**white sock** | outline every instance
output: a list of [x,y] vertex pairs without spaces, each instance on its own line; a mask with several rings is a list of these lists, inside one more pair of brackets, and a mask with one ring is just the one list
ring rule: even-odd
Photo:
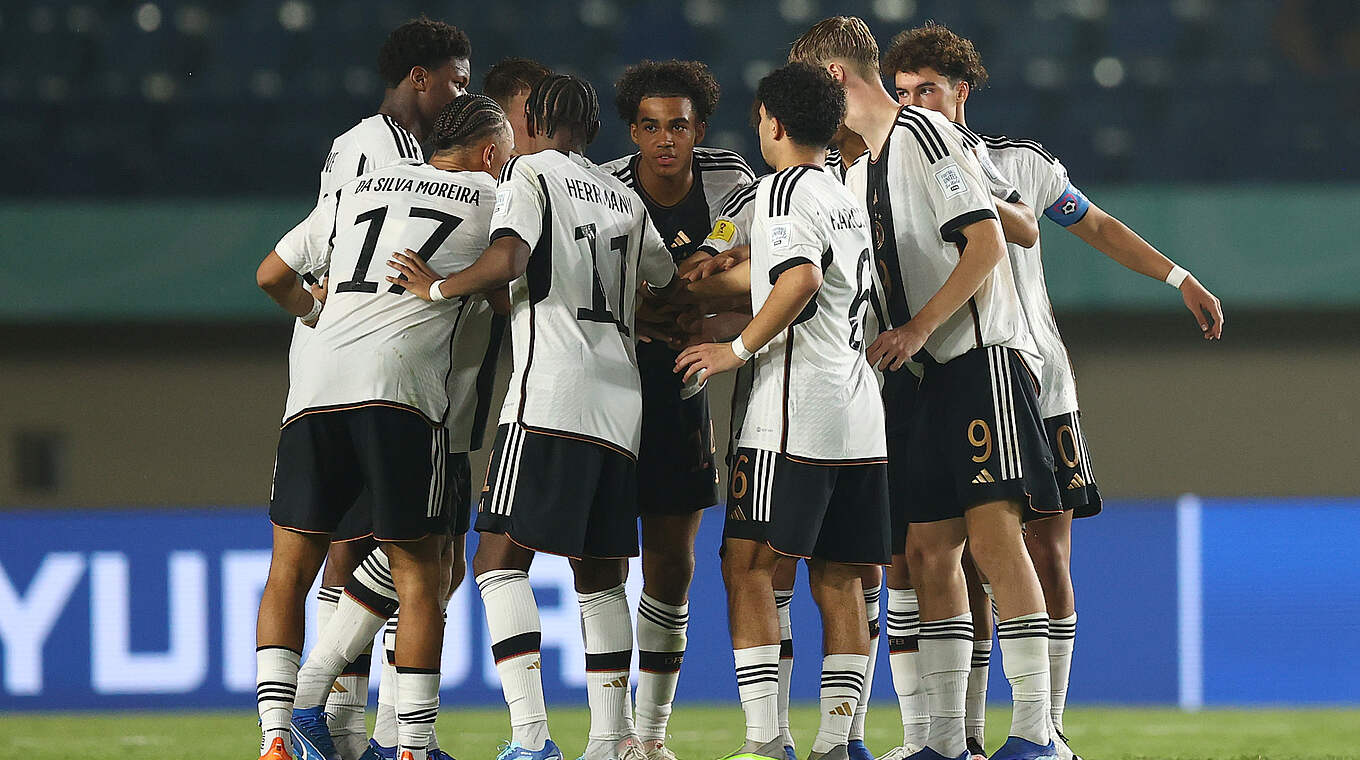
[[1049,631],[1047,613],[1039,612],[1002,621],[998,624],[998,637],[1002,652],[1004,672],[1011,685],[1013,710],[1010,734],[1045,746],[1051,740],[1050,719],[1050,690],[1048,648]]
[[262,730],[261,755],[276,738],[282,738],[286,748],[292,755],[292,743],[290,729],[299,666],[301,657],[300,653],[286,647],[266,646],[257,649],[257,708]]
[[839,746],[846,744],[853,719],[856,705],[864,689],[864,674],[868,659],[866,655],[850,654],[831,654],[824,656],[821,679],[820,696],[821,713],[818,731],[811,750],[813,754],[825,753]]
[[584,756],[589,760],[611,756],[618,742],[634,733],[629,678],[633,645],[633,629],[625,587],[621,584],[614,588],[592,593],[578,593],[585,653],[587,694],[590,711],[589,739]]
[[637,621],[637,643],[639,652],[639,679],[636,696],[636,728],[641,741],[664,741],[687,641],[688,604],[670,605],[653,598],[644,593],[639,602]]
[[316,597],[317,602],[316,615],[318,630],[324,630],[335,610],[344,587],[334,586],[319,586]]
[[927,693],[920,677],[918,639],[920,626],[917,594],[914,589],[888,589],[887,629],[890,666],[894,687],[899,703],[903,726],[904,746],[924,747],[930,724],[930,716]]
[[878,651],[880,627],[880,587],[874,587],[863,591],[865,603],[869,638],[869,652],[863,682],[863,688],[858,699],[848,736],[849,740],[863,740],[865,736],[865,727]]
[[399,704],[397,709],[399,742],[398,755],[409,752],[411,760],[427,760],[428,748],[432,739],[439,706],[439,686],[440,676],[438,672],[424,669],[397,667]]
[[966,737],[975,739],[984,744],[985,734],[985,712],[992,640],[973,641],[971,667],[968,675],[967,686],[965,724]]
[[733,650],[740,699],[746,719],[746,739],[748,743],[764,744],[780,736],[780,728],[778,722],[778,705],[780,645],[775,644]]
[[492,643],[492,650],[510,714],[511,741],[533,751],[541,750],[549,736],[541,673],[541,626],[538,609],[526,572],[515,570],[496,570],[477,576],[476,581],[482,596]]
[[967,676],[969,668],[973,635],[971,614],[966,612],[957,616],[937,621],[921,621],[919,639],[921,676],[929,697],[930,725],[926,746],[947,757],[956,757],[966,751],[964,724]]
[[387,748],[395,747],[398,742],[397,703],[398,699],[398,681],[395,663],[395,636],[398,619],[398,615],[393,615],[387,622],[384,628],[382,647],[382,667],[378,698],[378,706],[373,739],[380,745]]
[[1051,714],[1054,727],[1060,732],[1064,731],[1063,724],[1063,715],[1067,696],[1076,629],[1077,616],[1075,612],[1069,617],[1051,620],[1048,646],[1051,689]]
[[778,689],[777,710],[779,731],[785,746],[795,747],[789,724],[789,710],[791,683],[794,659],[791,619],[791,603],[794,591],[776,589],[774,593],[778,615],[781,635],[779,667],[778,672]]

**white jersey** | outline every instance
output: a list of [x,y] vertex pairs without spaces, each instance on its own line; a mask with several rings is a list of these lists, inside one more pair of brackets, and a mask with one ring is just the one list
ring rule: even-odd
[[376,114],[360,121],[353,127],[335,139],[322,168],[318,201],[355,177],[407,160],[424,161],[424,155],[418,142],[412,134],[391,117],[384,114]]
[[642,280],[661,288],[671,283],[677,268],[649,219],[640,198],[611,174],[577,154],[552,150],[512,158],[503,169],[492,227],[492,239],[514,234],[532,247],[527,272],[511,283],[511,321],[514,368],[499,422],[521,424],[525,429],[590,441],[635,457],[640,440],[641,392],[635,352],[634,319],[637,290]]
[[[958,263],[966,240],[959,230],[978,221],[998,218],[988,182],[973,151],[964,146],[959,132],[941,114],[907,105],[900,110],[895,124],[877,160],[864,153],[847,171],[846,186],[868,211],[873,227],[877,261],[884,289],[885,329],[904,325],[940,289]],[[974,296],[935,330],[925,344],[925,350],[936,362],[945,363],[975,348],[998,345],[1018,349],[1033,366],[1041,360],[1022,313],[1009,261],[1004,258],[984,280]]]
[[811,263],[822,268],[823,283],[811,302],[787,330],[774,338],[753,357],[754,381],[739,439],[741,446],[777,452],[818,465],[879,461],[886,457],[883,408],[876,379],[864,356],[864,323],[869,307],[873,264],[867,214],[839,182],[820,167],[801,164],[759,180],[751,236],[751,282],[753,314],[764,306],[780,274],[795,266]]
[[[1069,355],[1056,324],[1045,280],[1040,241],[1028,249],[1009,243],[1008,253],[1025,316],[1043,360],[1039,401],[1041,415],[1046,418],[1077,411],[1078,405],[1074,373]],[[1016,185],[1021,199],[1036,211],[1065,227],[1082,220],[1089,205],[1081,191],[1071,184],[1065,166],[1035,141],[1003,137],[982,136],[985,149],[998,170]]]
[[384,280],[393,270],[386,265],[391,252],[412,249],[435,271],[445,275],[460,271],[476,261],[486,247],[495,197],[494,179],[482,172],[449,172],[410,160],[355,178],[321,200],[306,222],[281,240],[275,249],[289,265],[310,259],[322,261],[331,271],[325,309],[299,357],[297,375],[289,390],[284,423],[307,413],[374,405],[402,408],[418,413],[432,424],[442,425],[450,413],[449,379],[454,370],[453,346],[456,330],[474,298],[461,298],[435,303],[425,301]]
[[[704,234],[720,215],[723,208],[735,192],[755,182],[755,175],[744,159],[735,151],[695,145],[693,159],[694,184],[688,196],[671,208],[682,214],[691,206],[696,219],[701,211],[705,212]],[[610,172],[647,202],[644,190],[637,179],[637,164],[642,159],[639,152],[600,165],[601,169]],[[686,241],[688,245],[677,244],[676,240],[667,240],[668,246],[674,251],[693,251],[703,240]],[[651,201],[648,207],[654,209],[660,205]],[[676,227],[687,226],[676,223]]]

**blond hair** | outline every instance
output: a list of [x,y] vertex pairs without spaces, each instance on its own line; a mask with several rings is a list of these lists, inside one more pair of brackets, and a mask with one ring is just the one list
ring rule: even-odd
[[861,78],[872,81],[878,77],[879,61],[879,47],[867,24],[862,19],[852,16],[837,16],[825,19],[815,25],[794,42],[789,53],[789,61],[805,62],[821,68],[834,61],[849,64]]

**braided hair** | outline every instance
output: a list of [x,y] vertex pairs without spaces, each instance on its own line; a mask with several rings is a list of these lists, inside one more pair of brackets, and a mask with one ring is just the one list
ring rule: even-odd
[[530,133],[553,137],[559,129],[565,129],[582,138],[587,145],[593,141],[599,129],[599,103],[595,88],[583,79],[565,74],[550,74],[536,84],[529,95],[526,106]]
[[487,95],[467,93],[457,97],[441,110],[434,123],[432,143],[436,153],[474,145],[500,130],[506,128],[506,115],[498,103]]

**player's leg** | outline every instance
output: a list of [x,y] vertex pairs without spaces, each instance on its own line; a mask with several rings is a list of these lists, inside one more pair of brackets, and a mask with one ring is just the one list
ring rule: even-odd
[[400,601],[401,613],[396,632],[395,655],[397,680],[398,756],[405,760],[426,760],[439,704],[440,657],[443,637],[442,592],[445,582],[439,558],[447,537],[437,534],[412,541],[390,542],[384,548],[392,567],[393,579]]
[[583,559],[571,561],[581,615],[586,668],[586,682],[590,716],[589,738],[582,757],[586,760],[615,760],[626,755],[629,748],[639,747],[634,730],[629,678],[633,646],[633,626],[624,584],[627,571],[626,561],[619,559]]
[[877,565],[859,568],[868,639],[867,661],[864,678],[864,686],[858,699],[848,736],[848,750],[851,760],[873,760],[874,756],[864,744],[866,719],[876,664],[880,629],[880,601],[883,578],[883,569]]
[[968,610],[966,584],[960,563],[967,529],[962,518],[951,518],[929,522],[913,523],[907,534],[906,549],[911,578],[918,595],[920,620],[918,661],[920,675],[928,696],[930,720],[925,747],[947,758],[957,758],[967,753],[964,728],[966,686],[972,639],[972,619]]
[[694,572],[694,543],[703,513],[696,511],[683,514],[645,514],[641,516],[643,589],[637,613],[637,636],[639,676],[636,700],[636,729],[645,749],[651,752],[663,745],[686,647],[689,610],[688,593]]
[[918,594],[912,586],[905,551],[906,530],[901,539],[903,550],[892,555],[892,563],[885,573],[888,592],[887,630],[890,668],[895,692],[897,696],[903,728],[903,745],[884,755],[884,760],[898,760],[924,748],[930,724],[930,714],[926,690],[920,676],[919,646],[920,618]]
[[860,568],[850,565],[815,559],[808,561],[810,589],[820,611],[823,629],[823,662],[820,693],[820,723],[809,758],[819,758],[837,749],[846,747],[857,704],[863,692],[869,645]]
[[979,570],[990,579],[997,606],[998,634],[1002,651],[1004,671],[1012,687],[1013,714],[1010,735],[1041,746],[1047,746],[1051,740],[1049,708],[1048,619],[1040,586],[1024,544],[1021,522],[1021,506],[1015,502],[997,501],[970,508],[966,516],[971,552]]
[[794,647],[792,635],[791,605],[797,573],[798,559],[791,557],[781,557],[773,575],[774,594],[780,626],[780,646],[778,712],[779,725],[787,760],[797,760],[795,742],[790,730],[789,719],[790,694],[794,661]]
[[[325,691],[314,698],[325,699],[325,713],[332,738],[342,760],[357,760],[368,744],[365,712],[367,707],[373,638],[382,623],[353,630],[354,613],[359,612],[363,622],[368,612],[347,608],[348,614],[337,616],[345,587],[354,581],[354,573],[367,556],[377,548],[371,536],[371,506],[362,496],[342,519],[328,553],[317,598],[318,646],[314,646],[299,674],[299,706],[304,706],[304,691],[309,703],[313,697],[311,683],[318,680]],[[345,647],[344,662],[339,662],[339,647],[320,648],[321,641],[326,638],[333,622],[352,636],[362,637],[357,650]]]
[[257,704],[262,731],[261,756],[272,750],[277,743],[292,757],[292,745],[290,729],[298,672],[304,640],[306,596],[321,567],[329,540],[328,534],[300,533],[275,525],[273,531],[273,550],[268,578],[262,595],[257,622]]
[[992,602],[988,587],[978,570],[970,552],[966,546],[963,559],[963,567],[968,590],[969,606],[974,625],[974,640],[967,689],[965,728],[969,751],[975,759],[979,757],[985,758],[985,735],[986,699],[992,647],[993,621]]
[[781,556],[765,543],[729,536],[723,541],[722,572],[727,595],[728,620],[732,642],[739,694],[746,723],[745,743],[741,752],[759,757],[774,758],[783,756],[783,742],[778,722],[778,678],[780,654],[778,614],[772,593],[773,575]]
[[1045,603],[1050,620],[1049,645],[1051,701],[1051,715],[1054,727],[1059,733],[1063,731],[1063,712],[1065,707],[1076,628],[1076,616],[1073,586],[1070,570],[1072,511],[1067,509],[1061,515],[1032,521],[1026,525],[1026,543],[1044,592]]

